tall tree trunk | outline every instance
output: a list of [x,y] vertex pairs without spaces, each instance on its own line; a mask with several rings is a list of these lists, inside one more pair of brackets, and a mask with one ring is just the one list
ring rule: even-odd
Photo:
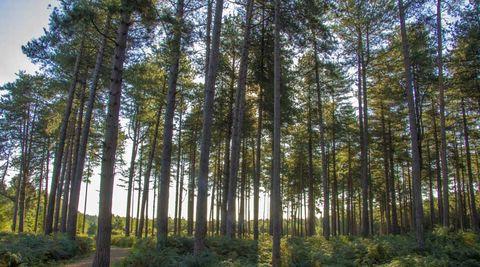
[[[181,166],[180,183],[179,198],[178,217],[177,233],[180,235],[181,235],[182,227],[182,206],[183,202],[184,182],[184,170],[185,162],[183,157],[181,160]],[[218,219],[217,222],[218,224]]]
[[351,141],[349,136],[347,143],[348,162],[347,187],[348,191],[347,204],[347,235],[353,235],[354,233],[354,223],[355,225],[354,218],[355,210],[353,205],[354,193],[353,185],[352,172],[352,164],[351,159],[352,161],[351,148]]
[[246,82],[247,77],[248,61],[250,42],[251,25],[253,13],[253,0],[248,0],[246,10],[245,24],[243,44],[241,53],[239,74],[235,96],[235,107],[233,111],[232,128],[232,142],[230,158],[230,164],[229,179],[227,201],[227,213],[226,236],[230,238],[234,236],[235,222],[235,203],[237,183],[239,165],[240,151],[240,146],[244,114]]
[[[53,230],[55,233],[59,231],[59,227],[61,211],[61,205],[64,200],[62,202],[62,196],[64,196],[65,186],[66,182],[68,178],[69,166],[70,161],[72,152],[73,140],[73,135],[72,133],[74,129],[75,119],[69,123],[68,135],[67,138],[68,138],[66,146],[66,154],[64,154],[64,158],[62,163],[61,178],[58,189],[56,197],[56,201],[57,205],[55,207],[54,221]],[[76,111],[73,112],[76,114]],[[72,118],[76,118],[75,116]]]
[[398,234],[400,233],[399,224],[398,226],[397,207],[396,197],[395,182],[395,175],[394,152],[394,148],[393,137],[391,127],[391,120],[389,120],[388,123],[388,143],[389,147],[388,152],[389,152],[390,182],[390,187],[389,189],[391,200],[392,226],[392,233],[394,234]]
[[306,231],[306,236],[311,236],[315,235],[315,219],[316,221],[315,212],[315,202],[314,187],[315,183],[313,173],[313,138],[312,121],[311,108],[312,110],[311,103],[311,94],[309,89],[308,92],[308,104],[307,102],[308,110],[307,118],[308,136],[308,221]]
[[[74,148],[72,151],[72,160],[70,164],[69,179],[68,187],[64,191],[64,201],[62,204],[62,218],[61,231],[65,233],[67,230],[67,223],[70,216],[74,214],[75,223],[75,227],[76,225],[78,205],[78,199],[76,203],[76,207],[70,214],[69,210],[69,206],[71,201],[72,194],[79,198],[80,191],[76,192],[72,192],[75,181],[74,181],[76,170],[77,163],[78,159],[78,153],[80,150],[81,135],[82,127],[84,105],[85,97],[85,93],[86,81],[84,78],[83,83],[82,90],[79,95],[79,105],[76,123],[75,134]],[[76,226],[69,235],[72,239],[75,235],[76,231]],[[80,181],[81,183],[81,176]]]
[[[20,189],[18,215],[19,219],[18,232],[20,233],[24,231],[24,222],[27,211],[26,210],[26,188],[29,182],[30,178],[30,166],[32,155],[32,146],[34,134],[33,135],[35,125],[36,115],[36,108],[34,108],[33,113],[33,118],[28,123],[30,126],[27,131],[26,139],[28,140],[24,164],[24,171],[22,172],[23,176]],[[29,120],[29,116],[27,120]]]
[[193,221],[194,211],[194,191],[195,187],[196,167],[196,154],[197,150],[196,137],[196,132],[194,129],[194,133],[193,136],[194,142],[192,142],[192,148],[190,162],[190,173],[188,189],[187,210],[187,233],[190,237],[193,233],[193,227],[194,219]]
[[49,172],[50,158],[50,137],[48,137],[47,140],[47,148],[46,163],[45,182],[44,198],[43,209],[43,224],[42,222],[43,229],[45,229],[46,215],[47,208],[48,192]]
[[[42,193],[42,186],[44,174],[44,170],[45,156],[42,156],[42,158],[40,164],[40,165],[39,186],[37,196],[37,200],[35,216],[34,227],[34,233],[36,233],[38,228],[38,220],[39,216],[41,199]],[[7,163],[8,165],[8,160]]]
[[87,199],[88,193],[88,185],[89,183],[87,179],[85,182],[85,187],[84,204],[83,214],[82,229],[82,234],[86,233],[85,232],[86,213],[87,202],[88,198]]
[[[71,238],[75,238],[77,227],[77,214],[79,203],[80,193],[83,174],[88,141],[90,131],[91,119],[92,118],[97,88],[101,70],[103,65],[104,54],[106,48],[108,31],[110,27],[111,16],[109,12],[107,16],[104,28],[104,34],[97,54],[95,66],[92,75],[87,104],[84,123],[81,130],[81,138],[76,156],[75,167],[75,171],[73,177],[70,201],[68,211],[67,233]],[[79,125],[81,125],[80,121]]]
[[238,236],[239,238],[244,237],[245,223],[245,186],[247,173],[246,175],[247,168],[246,165],[247,159],[247,155],[245,147],[245,139],[243,139],[242,150],[242,164],[241,171],[240,192],[240,197],[238,221]]
[[314,48],[315,66],[315,79],[317,95],[318,114],[319,118],[320,138],[321,159],[322,163],[322,176],[321,176],[323,192],[323,197],[324,201],[323,206],[323,236],[328,239],[330,235],[329,210],[329,201],[328,178],[328,166],[326,153],[325,146],[325,129],[323,117],[323,109],[322,96],[320,84],[319,63],[317,42],[314,38],[313,44]]
[[429,199],[430,219],[430,223],[432,227],[435,223],[435,208],[434,204],[433,185],[433,172],[431,166],[431,152],[430,148],[429,139],[427,139],[427,145],[426,143],[427,149],[427,170],[429,181]]
[[259,201],[260,187],[261,165],[261,142],[263,122],[263,104],[262,106],[263,98],[263,91],[261,86],[258,97],[258,120],[256,138],[255,167],[255,171],[253,183],[254,205],[254,209],[253,213],[254,217],[253,227],[254,235],[254,240],[258,240],[259,234]]
[[331,150],[332,158],[332,195],[332,234],[336,236],[338,233],[338,214],[339,216],[338,209],[338,186],[336,166],[336,143],[335,130],[336,132],[335,125],[335,104],[332,96],[332,101],[333,105],[332,110],[332,152]]
[[465,102],[463,97],[461,102],[462,108],[462,114],[463,126],[464,142],[466,154],[467,171],[468,177],[468,187],[470,203],[470,208],[471,212],[470,212],[472,224],[472,229],[476,232],[480,232],[479,218],[475,201],[474,189],[473,184],[474,183],[473,178],[473,173],[471,159],[469,132],[466,114],[465,107]]
[[[148,216],[148,204],[149,192],[150,188],[149,186],[154,157],[157,145],[158,134],[160,122],[161,115],[163,106],[163,101],[161,101],[156,114],[156,118],[153,136],[153,140],[151,141],[149,154],[148,157],[147,164],[144,176],[143,191],[141,203],[140,213],[139,224],[137,235],[138,238],[142,238],[144,227],[146,224],[148,230],[148,219],[144,218]],[[144,233],[148,233],[147,229]]]
[[365,103],[363,99],[365,95],[362,91],[366,88],[362,88],[364,84],[363,82],[364,78],[363,73],[363,39],[362,31],[359,27],[357,30],[357,50],[358,88],[359,129],[360,135],[360,148],[361,152],[360,161],[361,165],[360,172],[361,179],[362,197],[362,211],[361,215],[362,236],[367,237],[369,234],[369,227],[370,229],[368,202],[369,191],[368,178],[368,160],[366,140],[365,122],[365,118],[364,113],[367,110],[363,107]]
[[439,223],[443,225],[444,220],[443,217],[443,210],[444,212],[443,203],[442,174],[440,160],[440,154],[439,147],[438,134],[436,120],[436,112],[435,103],[436,102],[432,101],[432,121],[434,134],[433,132],[434,141],[435,155],[436,161],[435,159],[436,170],[437,202],[439,213]]
[[390,197],[390,183],[392,182],[390,178],[389,159],[389,155],[387,138],[387,134],[386,130],[384,108],[382,102],[381,117],[382,139],[383,158],[385,185],[385,215],[386,219],[387,229],[386,233],[388,234],[392,233],[391,215],[390,208],[391,204]]
[[418,130],[415,111],[415,104],[413,95],[410,57],[409,46],[405,23],[405,12],[402,0],[398,0],[399,15],[400,21],[403,57],[406,83],[406,90],[409,114],[409,126],[411,137],[412,165],[413,191],[413,198],[415,214],[415,231],[418,247],[422,250],[424,247],[423,211],[423,207],[421,193],[421,179],[420,156],[418,142]]
[[53,228],[52,228],[54,212],[55,205],[59,205],[61,203],[55,203],[55,199],[58,185],[59,181],[62,160],[64,152],[64,149],[67,131],[70,115],[71,113],[75,90],[77,84],[80,68],[80,62],[83,57],[85,37],[83,35],[79,50],[76,58],[72,82],[69,88],[64,113],[61,124],[60,129],[59,137],[59,141],[56,149],[54,162],[53,167],[52,179],[48,205],[45,222],[45,228],[44,230],[46,235],[52,233]]
[[142,142],[140,150],[140,151],[139,172],[137,182],[138,182],[137,195],[137,203],[136,212],[135,231],[135,236],[138,236],[139,227],[140,209],[141,198],[142,190],[142,179],[143,172],[144,152],[146,146],[144,145],[143,144],[143,139]]
[[[182,183],[182,188],[180,188],[180,183],[181,185],[180,179],[184,179],[182,178],[184,177],[180,178],[181,160],[181,155],[182,151],[181,147],[182,125],[182,120],[183,110],[180,110],[179,119],[179,125],[178,134],[177,147],[176,180],[176,185],[175,206],[174,231],[174,232],[177,236],[179,234],[178,227],[181,222],[180,217],[181,219],[181,214],[177,212],[179,209],[179,200],[181,199],[181,195],[183,191],[183,185]],[[182,101],[180,101],[180,106],[182,103]]]
[[446,131],[445,112],[445,99],[444,95],[443,74],[443,64],[442,53],[443,49],[442,40],[441,9],[441,0],[437,0],[436,9],[437,7],[437,13],[436,17],[437,25],[436,29],[437,41],[437,65],[439,74],[438,79],[439,98],[440,122],[441,150],[440,148],[441,169],[443,188],[443,210],[442,214],[443,218],[442,223],[444,227],[448,227],[449,223],[449,202],[448,198],[449,192],[448,188],[449,184],[448,172],[447,153]]
[[27,135],[29,126],[28,121],[29,116],[30,118],[30,107],[28,107],[25,115],[27,119],[22,120],[22,126],[20,132],[21,138],[21,149],[20,170],[15,182],[15,186],[16,190],[14,200],[14,208],[11,229],[14,233],[16,230],[18,216],[19,202],[20,194],[24,175],[23,173],[25,169],[24,167],[26,159],[26,153],[28,141]]
[[215,83],[217,75],[220,43],[220,36],[222,24],[223,0],[216,0],[214,24],[212,39],[212,46],[210,55],[208,73],[205,88],[205,95],[203,111],[203,116],[202,135],[200,145],[200,161],[198,181],[197,206],[196,212],[195,233],[194,251],[197,255],[205,249],[205,245],[207,210],[208,186],[208,174],[210,153],[211,137],[211,127],[213,119],[213,106],[215,90]]
[[111,241],[112,199],[114,179],[115,160],[118,137],[119,117],[122,81],[123,67],[126,55],[126,47],[131,14],[131,6],[124,0],[121,7],[121,17],[117,32],[111,77],[108,106],[106,121],[103,150],[101,173],[98,226],[96,244],[96,251],[93,263],[93,266],[108,266],[110,263],[110,245]]
[[173,123],[175,108],[175,98],[177,90],[177,84],[179,64],[181,53],[181,37],[183,25],[184,0],[178,0],[177,2],[176,19],[173,30],[173,38],[171,41],[171,47],[172,51],[168,82],[168,90],[166,111],[164,120],[163,135],[163,143],[160,174],[159,195],[157,209],[157,248],[160,249],[165,246],[168,233],[168,211],[170,180],[170,174],[172,147]]
[[127,193],[127,205],[126,212],[125,229],[125,233],[124,231],[125,236],[129,236],[131,231],[131,211],[133,211],[132,204],[133,206],[132,199],[132,192],[134,191],[134,187],[135,163],[138,150],[139,142],[140,121],[138,117],[139,109],[137,105],[135,112],[133,126],[133,136],[130,163],[128,178]]
[[273,151],[272,155],[273,161],[272,179],[271,183],[272,199],[271,203],[273,232],[272,266],[276,267],[281,266],[280,249],[281,227],[281,220],[282,208],[280,186],[281,153],[280,149],[281,129],[281,109],[280,105],[281,93],[281,63],[280,16],[280,0],[275,0],[274,5],[274,74],[274,106],[273,129]]

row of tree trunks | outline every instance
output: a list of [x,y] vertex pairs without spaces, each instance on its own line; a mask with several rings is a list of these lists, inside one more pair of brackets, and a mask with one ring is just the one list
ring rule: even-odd
[[222,24],[223,4],[223,0],[217,0],[215,4],[215,14],[212,38],[212,45],[209,57],[208,73],[206,78],[205,93],[203,111],[203,116],[202,135],[200,141],[200,162],[198,180],[197,207],[196,212],[195,233],[194,250],[195,254],[201,253],[205,248],[205,244],[204,240],[206,235],[207,217],[208,174],[209,170],[210,147],[211,143],[211,127],[213,119],[213,107],[215,88],[215,83],[217,76],[220,41],[220,36]]
[[44,231],[46,235],[52,233],[53,227],[53,222],[55,205],[59,205],[59,203],[56,203],[56,197],[57,189],[59,181],[60,173],[64,151],[68,125],[69,120],[72,109],[73,102],[75,93],[75,89],[77,84],[80,70],[80,62],[82,58],[84,53],[85,45],[84,41],[85,37],[83,35],[80,46],[75,62],[72,81],[68,92],[66,104],[60,128],[59,139],[56,150],[55,155],[53,167],[52,180],[45,222],[45,227]]
[[[104,56],[107,43],[107,33],[110,26],[111,17],[109,12],[106,19],[104,29],[104,33],[97,55],[95,66],[92,75],[89,91],[85,115],[85,120],[82,127],[81,119],[78,123],[78,133],[77,140],[78,142],[77,151],[75,155],[76,159],[74,165],[75,166],[71,186],[71,194],[68,210],[67,234],[72,238],[75,238],[77,230],[77,218],[81,185],[85,162],[88,141],[92,116],[93,116],[93,112],[100,73],[101,69],[102,69]],[[81,103],[81,107],[83,107],[83,103]]]
[[240,143],[242,132],[243,120],[244,114],[246,82],[247,80],[248,60],[250,41],[251,24],[253,15],[253,0],[248,0],[247,2],[243,44],[241,53],[239,74],[235,96],[235,106],[233,111],[232,128],[232,141],[230,159],[230,164],[229,179],[227,201],[226,236],[231,238],[235,236],[235,203],[240,153]]

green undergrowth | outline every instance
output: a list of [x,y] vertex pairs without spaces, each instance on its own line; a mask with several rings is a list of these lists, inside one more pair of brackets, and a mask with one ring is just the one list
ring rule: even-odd
[[71,240],[65,235],[48,236],[31,234],[17,234],[0,232],[0,266],[40,266],[52,264],[57,261],[61,261],[71,259],[78,256],[85,255],[92,251],[93,247],[93,239],[81,236],[77,237],[75,241]]
[[[376,236],[371,238],[349,237],[344,236],[331,238],[327,241],[322,237],[311,237],[307,238],[295,237],[286,237],[282,239],[281,248],[282,266],[405,266],[409,267],[418,266],[480,266],[480,241],[478,236],[471,232],[454,232],[443,228],[439,228],[426,234],[425,246],[424,250],[418,250],[413,235],[400,235]],[[156,251],[156,244],[153,238],[143,239],[136,242],[130,255],[122,261],[121,266],[270,266],[271,260],[271,239],[267,236],[262,236],[258,242],[249,239],[243,240],[218,237],[211,237],[206,240],[207,251],[198,256],[193,256],[193,239],[185,237],[170,237],[166,248],[160,251]]]
[[114,246],[118,247],[127,248],[131,247],[135,245],[137,239],[133,236],[114,235],[111,238],[111,245]]

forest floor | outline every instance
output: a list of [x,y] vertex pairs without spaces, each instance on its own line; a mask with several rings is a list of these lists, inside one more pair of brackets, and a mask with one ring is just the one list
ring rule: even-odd
[[[130,248],[111,247],[110,254],[110,258],[111,264],[117,263],[127,256],[130,252]],[[87,267],[92,266],[94,258],[95,253],[93,253],[87,257],[71,263],[64,265],[67,267]]]

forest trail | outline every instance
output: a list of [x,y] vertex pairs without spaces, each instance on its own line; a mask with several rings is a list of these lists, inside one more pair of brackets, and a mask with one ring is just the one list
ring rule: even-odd
[[[111,265],[118,262],[128,255],[129,251],[130,253],[130,248],[111,247],[110,255],[110,259]],[[87,267],[92,266],[94,257],[94,253],[92,254],[86,258],[82,259],[79,262],[71,263],[64,266],[68,267]]]

